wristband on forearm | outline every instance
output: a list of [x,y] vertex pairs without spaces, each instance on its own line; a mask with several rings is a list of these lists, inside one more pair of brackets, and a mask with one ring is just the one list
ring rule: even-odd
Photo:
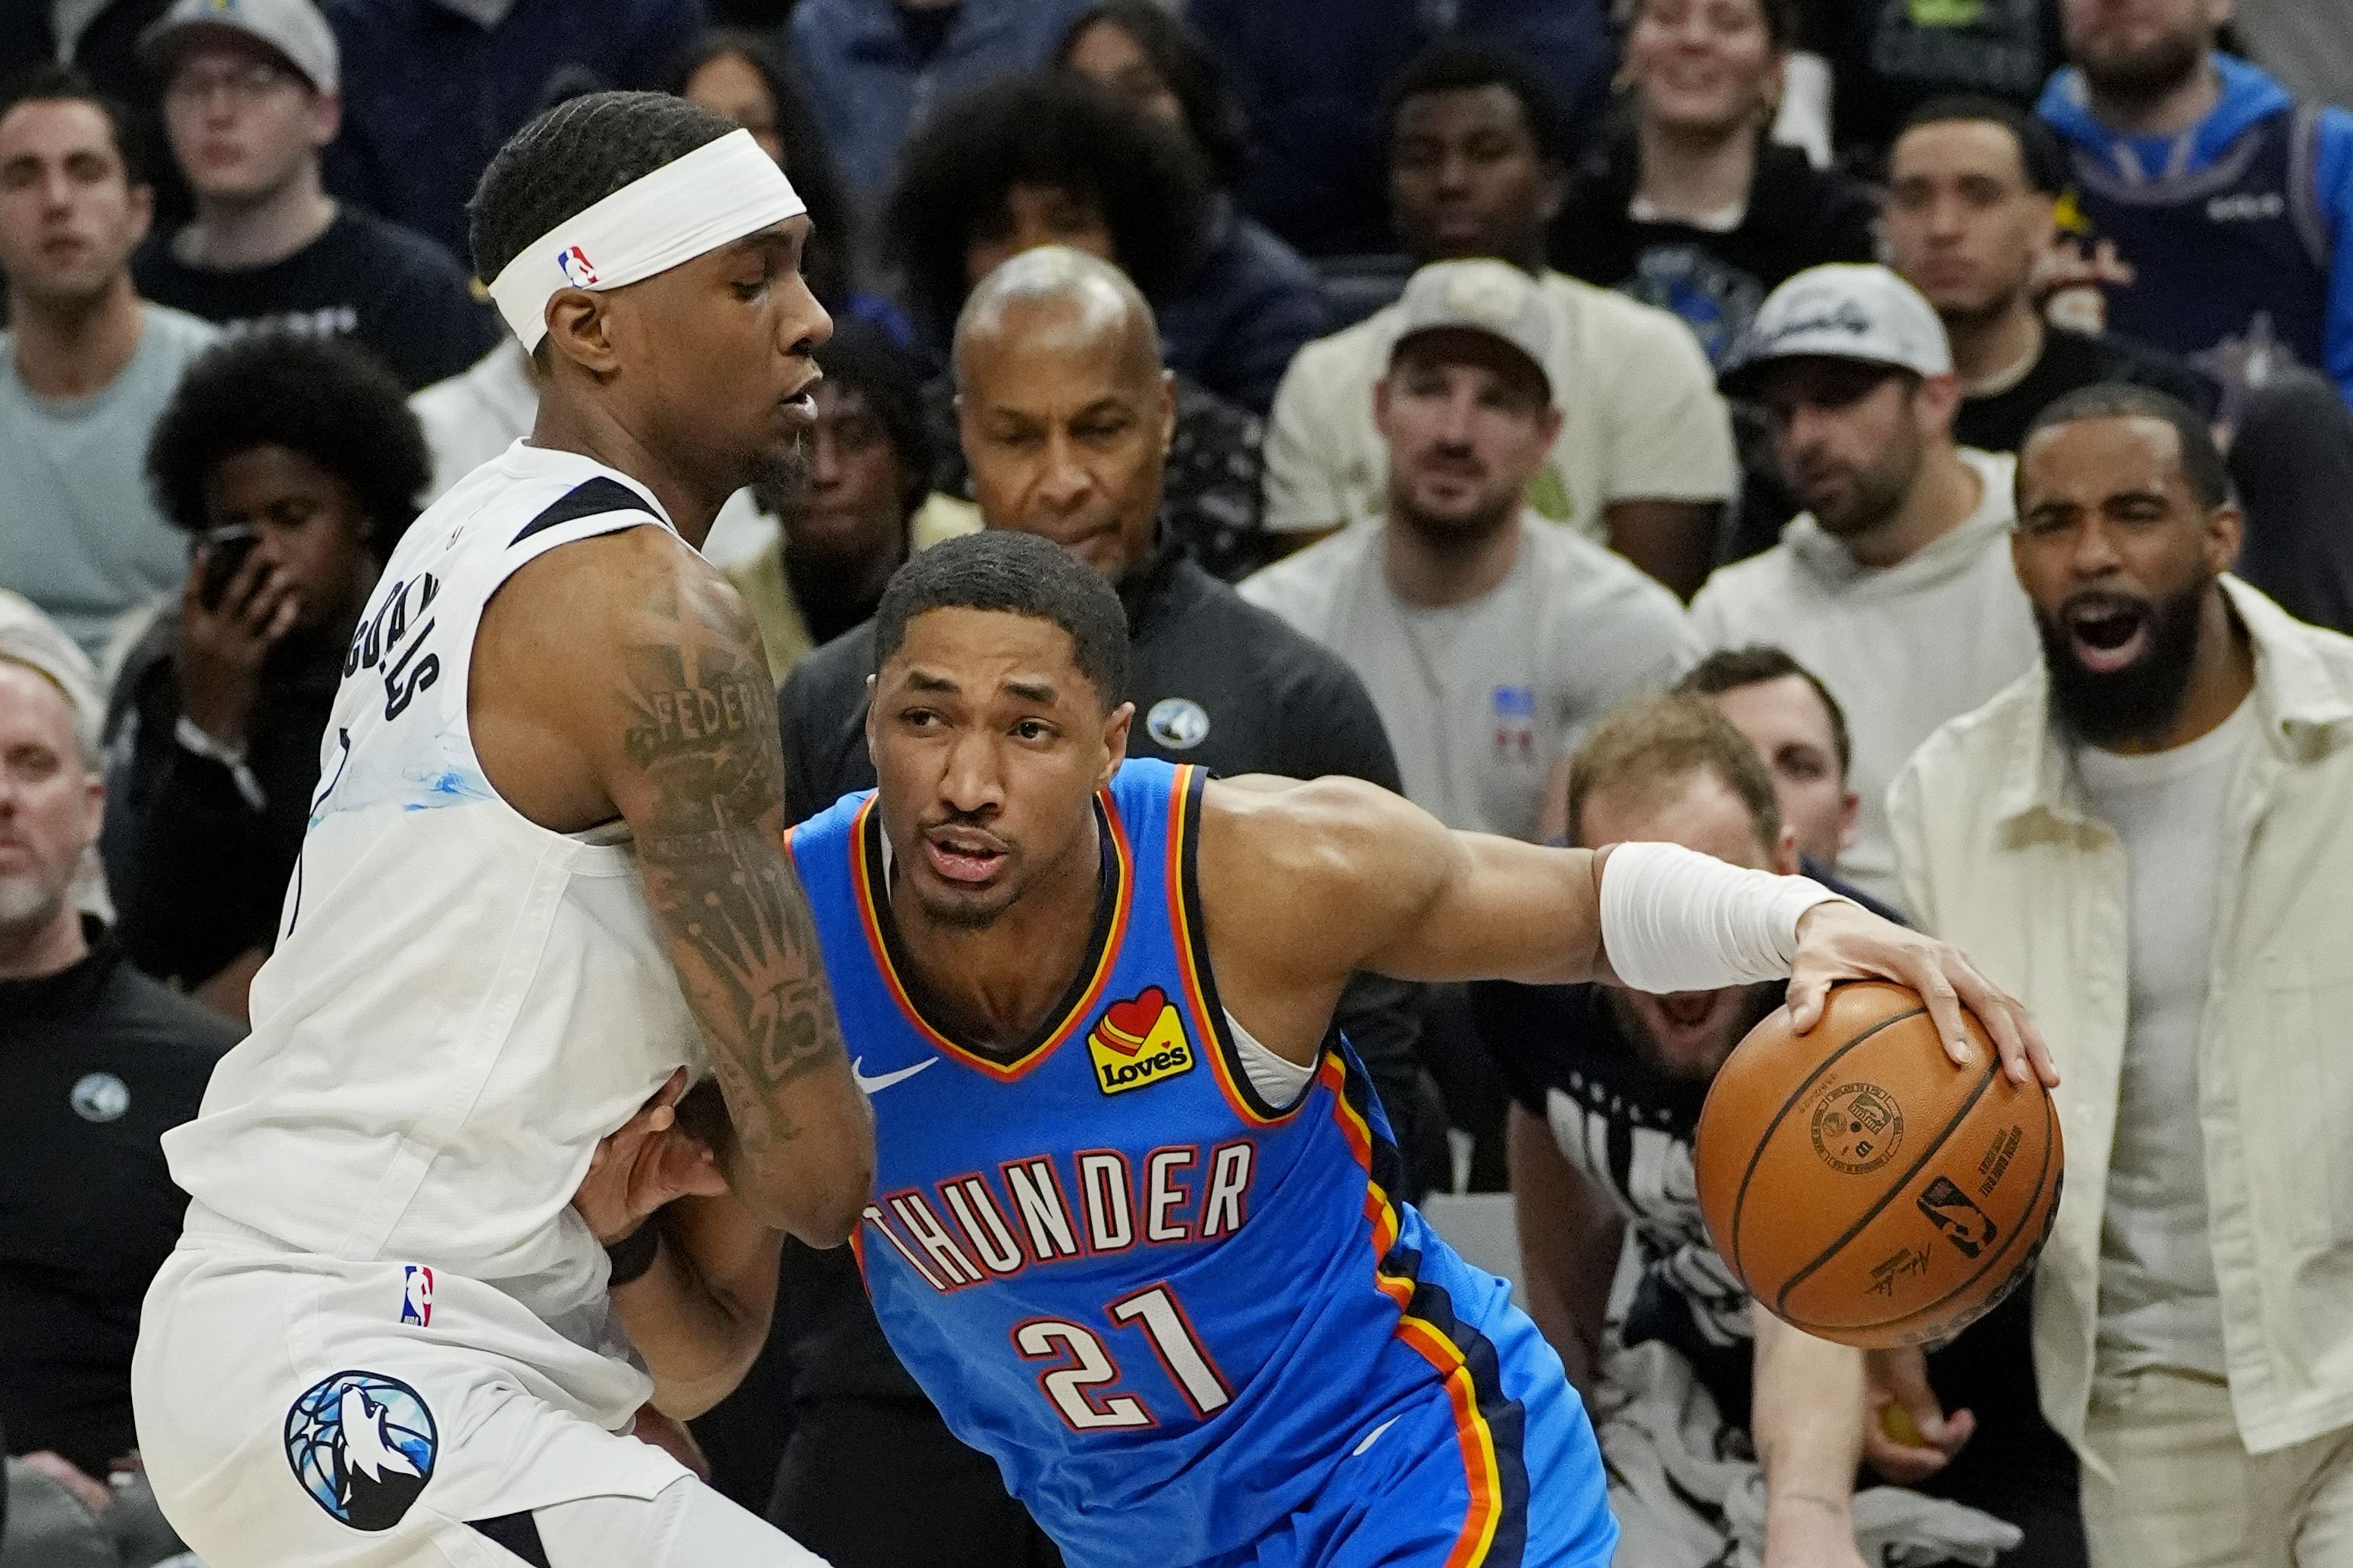
[[655,1220],[649,1219],[628,1236],[606,1247],[610,1270],[607,1283],[608,1289],[617,1289],[634,1282],[649,1272],[659,1254],[661,1237],[661,1227]]
[[1602,945],[1611,971],[1629,987],[1654,994],[1703,991],[1788,978],[1795,957],[1799,920],[1808,910],[1838,897],[1810,879],[1779,876],[1735,866],[1673,844],[1623,843],[1612,849],[1603,865],[1599,893]]

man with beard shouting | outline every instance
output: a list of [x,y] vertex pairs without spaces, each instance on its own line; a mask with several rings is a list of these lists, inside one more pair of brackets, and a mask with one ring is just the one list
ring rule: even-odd
[[2204,422],[2162,393],[2108,384],[2069,395],[2039,416],[2021,449],[2013,556],[2042,634],[2042,665],[1982,708],[1945,726],[1911,759],[1889,799],[1907,908],[1932,931],[1960,943],[2034,1009],[2067,1076],[2055,1096],[2071,1155],[2067,1194],[2035,1281],[2035,1359],[2044,1412],[2084,1458],[2083,1506],[2094,1568],[2226,1563],[2334,1565],[2353,1558],[2353,1148],[2342,1133],[2353,1098],[2343,1045],[2353,898],[2353,640],[2301,624],[2228,573],[2242,527]]

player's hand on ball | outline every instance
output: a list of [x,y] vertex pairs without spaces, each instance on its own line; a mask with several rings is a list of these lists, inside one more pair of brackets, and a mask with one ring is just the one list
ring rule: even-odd
[[690,1085],[683,1067],[621,1127],[599,1142],[582,1184],[572,1202],[602,1246],[630,1237],[653,1213],[678,1198],[692,1195],[717,1196],[727,1190],[719,1162],[707,1143],[678,1125],[676,1105]]
[[1967,1409],[1945,1414],[1928,1382],[1924,1353],[1917,1347],[1895,1351],[1870,1352],[1867,1358],[1867,1419],[1864,1431],[1864,1461],[1877,1475],[1896,1485],[1916,1486],[1944,1468],[1968,1441],[1976,1427],[1973,1414]]
[[1817,904],[1801,917],[1797,929],[1798,947],[1787,999],[1793,1028],[1802,1035],[1820,1021],[1831,985],[1845,979],[1886,979],[1905,985],[1920,994],[1950,1057],[1958,1065],[1968,1066],[1976,1052],[1963,1021],[1963,1008],[1976,1016],[1992,1040],[2010,1078],[2021,1086],[2036,1074],[2046,1086],[2056,1086],[2060,1079],[2049,1049],[2024,1006],[1984,976],[1957,948],[1883,919],[1843,900]]

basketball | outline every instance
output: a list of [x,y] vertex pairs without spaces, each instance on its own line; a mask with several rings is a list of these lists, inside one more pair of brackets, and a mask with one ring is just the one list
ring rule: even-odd
[[1978,1057],[1967,1068],[1952,1064],[1917,994],[1899,984],[1865,981],[1834,986],[1816,1028],[1799,1037],[1778,1010],[1750,1032],[1717,1072],[1704,1104],[1694,1143],[1698,1196],[1713,1243],[1756,1299],[1779,1319],[1821,1338],[1872,1350],[1947,1339],[1996,1305],[2027,1275],[2048,1234],[2059,1201],[2063,1155],[2056,1111],[2040,1080],[2013,1084],[1978,1020],[1966,1016]]

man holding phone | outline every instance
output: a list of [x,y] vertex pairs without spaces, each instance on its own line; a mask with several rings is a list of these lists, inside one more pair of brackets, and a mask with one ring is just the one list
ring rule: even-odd
[[271,334],[241,337],[196,361],[156,425],[147,459],[153,488],[171,523],[190,536],[191,564],[177,606],[157,621],[130,657],[118,689],[104,848],[126,948],[136,963],[242,1018],[246,984],[268,952],[318,776],[319,744],[359,612],[392,546],[415,515],[413,498],[429,472],[421,436],[396,379],[348,342]]

